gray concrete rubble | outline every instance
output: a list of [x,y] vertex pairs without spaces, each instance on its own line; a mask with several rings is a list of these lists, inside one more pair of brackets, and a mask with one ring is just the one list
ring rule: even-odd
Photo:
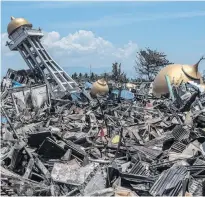
[[[152,94],[150,82],[142,84],[134,89],[125,91],[133,92],[134,98],[128,99],[120,94],[115,94],[111,91],[105,96],[92,97],[89,90],[81,87],[81,91],[54,98],[45,83],[34,83],[33,77],[26,71],[17,72],[10,70],[2,81],[1,102],[1,184],[1,196],[113,196],[205,196],[205,94],[203,90],[191,83],[182,84],[178,87],[172,86],[174,100],[165,95],[160,98],[155,98]],[[10,78],[11,74],[19,83],[13,84]]]

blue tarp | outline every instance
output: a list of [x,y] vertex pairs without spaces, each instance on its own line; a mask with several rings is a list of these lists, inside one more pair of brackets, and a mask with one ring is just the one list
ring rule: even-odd
[[1,116],[1,122],[4,124],[8,123],[7,122],[7,118],[3,116]]
[[90,89],[92,86],[92,84],[88,82],[85,82],[84,87],[86,89]]
[[16,81],[12,81],[12,86],[14,87],[18,87],[22,86],[22,84]]
[[72,93],[71,96],[73,100],[73,101],[77,101],[81,99],[80,94],[78,93]]
[[83,93],[75,92],[76,93],[72,93],[71,96],[73,101],[87,102],[87,98],[86,97]]
[[[122,90],[121,93],[120,97],[124,99],[130,100],[134,99],[134,94],[131,92],[127,90]],[[119,91],[120,90],[114,90],[111,92],[118,95]]]

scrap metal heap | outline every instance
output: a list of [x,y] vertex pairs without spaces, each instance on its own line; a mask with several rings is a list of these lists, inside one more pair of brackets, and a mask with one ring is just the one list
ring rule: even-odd
[[[135,90],[135,95],[132,99],[128,99],[125,94],[109,92],[106,96],[93,96],[89,90],[84,90],[84,99],[78,95],[73,95],[66,99],[52,99],[46,84],[18,86],[14,84],[13,87],[7,88],[1,95],[2,126],[1,135],[1,195],[54,196],[129,196],[176,196],[181,195],[204,196],[205,186],[205,93],[190,82],[177,87],[173,86],[174,101],[168,98],[157,99],[151,94],[149,89],[141,88]],[[96,87],[105,83],[101,80],[91,91],[96,93]],[[107,91],[106,86],[100,89]]]
[[[22,18],[12,19],[8,26],[8,32],[11,42],[7,43],[10,49],[19,51],[30,69],[18,71],[9,70],[1,85],[1,118],[2,122],[1,135],[1,195],[8,196],[118,196],[205,196],[205,93],[203,88],[192,82],[181,83],[171,86],[167,77],[167,84],[162,84],[161,90],[155,82],[154,89],[170,93],[171,99],[164,96],[160,99],[153,96],[149,83],[142,83],[139,88],[131,84],[126,84],[132,91],[121,88],[111,91],[104,80],[99,80],[92,85],[91,90],[83,88],[79,91],[78,85],[57,64],[48,54],[39,40],[43,35],[41,30],[34,30],[29,22]],[[161,73],[159,79],[165,75]]]

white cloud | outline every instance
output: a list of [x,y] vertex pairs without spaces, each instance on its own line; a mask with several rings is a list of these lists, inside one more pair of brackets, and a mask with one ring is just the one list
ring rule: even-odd
[[[76,66],[88,68],[90,64],[93,67],[110,67],[114,61],[118,61],[122,63],[122,67],[124,64],[124,69],[128,71],[133,68],[136,53],[137,49],[137,44],[130,41],[126,44],[120,47],[116,47],[113,43],[102,38],[97,36],[91,31],[80,30],[72,34],[70,34],[62,38],[59,33],[54,31],[50,32],[44,32],[45,36],[43,37],[42,42],[45,47],[51,55],[56,62],[62,67],[72,67]],[[15,64],[14,69],[18,67],[18,69],[22,67],[23,62],[22,58],[18,56],[16,51],[12,52],[9,49],[5,44],[8,39],[6,33],[3,33],[1,46],[2,46],[2,59],[4,67],[12,66],[7,63],[12,59]],[[12,58],[7,56],[13,54]],[[21,59],[19,62],[19,57]]]
[[[70,34],[64,37],[60,37],[60,33],[52,31],[54,32],[45,33],[45,37],[42,41],[44,45],[55,59],[61,62],[64,66],[68,65],[75,66],[89,66],[91,63],[95,67],[100,67],[111,65],[112,62],[116,60],[116,61],[125,62],[126,64],[130,64],[132,58],[133,59],[137,50],[137,45],[131,41],[121,47],[115,47],[111,42],[106,40],[101,37],[94,36],[94,32],[82,30],[78,30],[80,31],[73,33],[75,34]],[[125,66],[132,67],[132,65],[127,65]]]

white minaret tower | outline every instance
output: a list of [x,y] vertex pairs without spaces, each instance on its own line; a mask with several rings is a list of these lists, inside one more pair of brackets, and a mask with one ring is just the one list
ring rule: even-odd
[[32,29],[32,25],[28,21],[23,18],[17,18],[11,17],[11,21],[8,25],[7,32],[8,30],[8,36],[11,41],[6,43],[12,52],[18,50],[21,55],[29,67],[34,72],[38,79],[44,81],[48,85],[51,92],[54,97],[59,96],[61,97],[67,94],[68,92],[71,93],[75,92],[79,90],[78,85],[51,57],[41,43],[40,39],[44,36],[40,28],[38,29]]

